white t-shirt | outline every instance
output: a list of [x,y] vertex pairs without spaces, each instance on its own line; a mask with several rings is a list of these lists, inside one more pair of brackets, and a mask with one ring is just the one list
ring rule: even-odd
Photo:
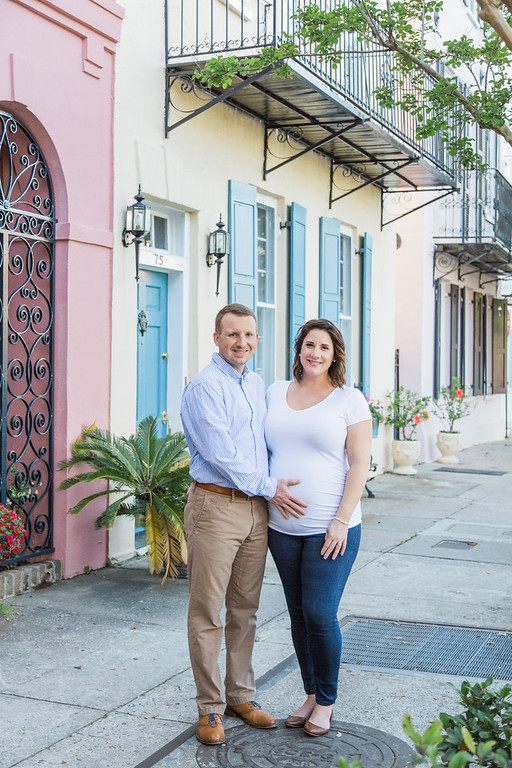
[[[345,444],[348,426],[371,418],[368,405],[364,396],[359,390],[346,386],[336,389],[322,401],[313,406],[300,410],[290,409],[286,399],[290,381],[279,381],[270,386],[267,392],[267,414],[265,428],[265,437],[270,454],[269,473],[272,478],[300,479],[300,485],[291,486],[291,491],[308,503],[306,514],[299,519],[291,516],[287,521],[273,504],[269,503],[269,526],[274,530],[293,535],[323,534],[338,510],[343,493],[348,466]],[[361,506],[359,502],[351,516],[349,528],[361,523]]]

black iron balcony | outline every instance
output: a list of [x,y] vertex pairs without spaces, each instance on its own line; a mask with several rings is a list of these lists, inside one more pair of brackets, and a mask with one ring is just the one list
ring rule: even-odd
[[435,239],[438,251],[447,253],[458,258],[461,270],[467,274],[470,268],[498,275],[512,275],[512,186],[497,170],[493,169],[484,174],[476,171],[466,171],[460,176],[459,192],[444,199],[440,205],[442,213],[438,230]]
[[[454,188],[452,162],[437,136],[421,142],[414,137],[418,118],[398,108],[380,107],[372,91],[378,86],[393,80],[393,58],[388,52],[365,52],[355,38],[347,35],[343,49],[350,51],[337,69],[310,54],[290,62],[293,78],[281,80],[268,71],[248,79],[238,78],[229,90],[215,89],[209,94],[212,102],[225,101],[264,121],[267,127],[267,140],[271,140],[271,131],[282,131],[281,143],[295,144],[299,155],[314,149],[330,157],[333,164],[330,200],[339,199],[336,172],[338,168],[349,169],[366,184],[373,183],[385,190],[408,188],[412,190]],[[168,32],[168,132],[190,119],[193,111],[182,117],[175,111],[179,106],[178,89],[194,90],[202,101],[196,113],[209,108],[208,96],[191,78],[184,87],[183,77],[188,78],[202,61],[214,55],[227,54],[247,57],[258,53],[264,46],[277,45],[283,40],[283,33],[296,34],[294,15],[306,0],[167,0]],[[265,147],[265,174],[284,165],[282,156],[272,167]],[[323,0],[326,10],[334,8],[345,0]]]

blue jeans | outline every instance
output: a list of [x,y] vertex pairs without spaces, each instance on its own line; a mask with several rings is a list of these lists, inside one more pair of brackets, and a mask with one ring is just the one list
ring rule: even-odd
[[324,559],[320,554],[325,538],[324,534],[307,536],[292,536],[269,529],[269,547],[281,579],[290,616],[292,639],[299,664],[306,694],[315,694],[317,704],[331,705],[336,701],[341,652],[341,634],[337,617],[337,611],[345,585],[358,552],[361,534],[361,525],[349,528],[346,549],[342,557]]

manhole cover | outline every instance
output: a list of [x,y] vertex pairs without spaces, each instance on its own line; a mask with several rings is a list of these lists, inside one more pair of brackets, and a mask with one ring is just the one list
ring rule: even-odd
[[226,743],[217,747],[201,745],[196,752],[197,763],[202,768],[292,768],[335,768],[338,764],[338,757],[343,756],[347,761],[360,760],[364,768],[406,768],[410,763],[412,750],[406,743],[382,731],[350,723],[334,721],[330,732],[322,737],[313,738],[306,735],[302,729],[290,729],[281,724],[277,729],[261,731],[244,725],[226,729]]

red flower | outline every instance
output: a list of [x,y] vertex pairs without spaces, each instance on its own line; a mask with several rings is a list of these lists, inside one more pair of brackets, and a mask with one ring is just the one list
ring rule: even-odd
[[455,395],[458,399],[459,398],[463,397],[463,393],[464,394],[462,389],[458,388],[455,393]]
[[421,422],[421,418],[418,413],[414,416],[414,420],[415,424],[419,424]]

